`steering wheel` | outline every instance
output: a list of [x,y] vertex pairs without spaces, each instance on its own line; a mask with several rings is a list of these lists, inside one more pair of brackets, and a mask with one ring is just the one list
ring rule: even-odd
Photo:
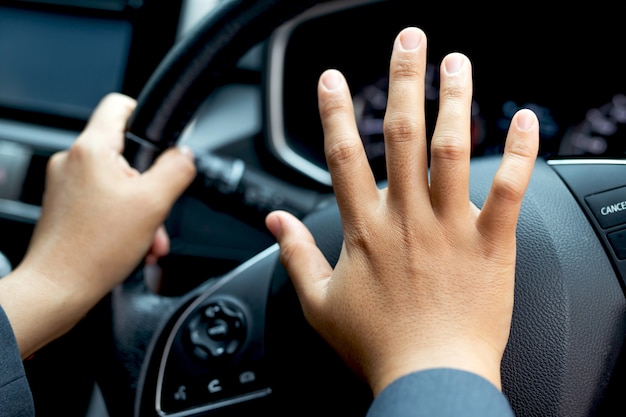
[[[368,387],[358,379],[305,322],[289,279],[279,261],[275,244],[219,279],[212,279],[183,296],[166,297],[150,292],[138,271],[110,295],[110,340],[103,348],[103,371],[98,380],[111,416],[274,415],[363,416],[372,400]],[[626,220],[618,211],[607,215],[603,208],[626,200],[626,164],[620,160],[538,160],[520,213],[514,314],[510,341],[503,360],[503,389],[518,416],[568,416],[610,415],[622,377],[620,354],[626,332],[626,312],[623,286],[626,233],[620,229]],[[191,33],[168,54],[138,97],[138,106],[129,123],[125,155],[134,167],[144,170],[162,150],[174,144],[199,105],[249,48],[264,39],[279,25],[324,1],[300,0],[224,0]],[[336,205],[332,201],[304,219],[331,264],[336,263],[342,240],[339,214]],[[471,198],[479,208],[484,201],[499,161],[498,157],[482,157],[471,160]]]

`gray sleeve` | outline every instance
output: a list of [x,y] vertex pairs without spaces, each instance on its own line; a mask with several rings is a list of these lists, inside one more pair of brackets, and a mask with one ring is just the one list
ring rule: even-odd
[[9,321],[4,311],[0,305],[0,417],[26,417],[35,416],[34,405],[32,395],[15,337]]
[[506,397],[492,384],[485,379],[475,374],[459,370],[442,368],[422,371],[413,373],[400,378],[389,385],[376,397],[368,412],[367,417],[400,417],[435,416],[439,417],[458,416],[462,415],[466,417],[513,417],[514,413]]

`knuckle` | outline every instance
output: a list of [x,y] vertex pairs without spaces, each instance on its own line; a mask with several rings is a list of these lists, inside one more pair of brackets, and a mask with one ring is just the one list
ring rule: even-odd
[[62,151],[53,154],[49,159],[46,166],[47,174],[58,170],[64,163],[68,155],[68,151]]
[[48,162],[48,166],[52,167],[56,167],[56,166],[61,164],[63,160],[67,157],[67,151],[60,151],[62,152],[57,152],[52,155],[49,159]]
[[88,143],[84,140],[76,140],[68,150],[68,158],[73,159],[82,159],[87,157],[91,152],[91,148]]
[[522,184],[515,178],[509,175],[500,174],[495,177],[492,187],[492,192],[497,198],[509,201],[516,202],[520,201],[522,199],[524,192]]
[[289,270],[293,266],[290,261],[293,259],[294,255],[297,251],[297,246],[292,242],[283,242],[280,246],[280,260],[283,265],[285,265],[285,268]]
[[374,219],[362,219],[354,221],[351,225],[350,233],[346,233],[345,239],[351,247],[361,248],[363,252],[374,256],[380,248],[379,244],[380,240],[376,238],[376,227],[374,227]]
[[471,91],[467,87],[467,85],[457,82],[450,82],[441,87],[439,94],[442,101],[465,101],[470,99],[471,95]]
[[391,77],[399,79],[408,78],[413,78],[423,76],[419,66],[415,64],[414,60],[407,58],[402,58],[400,57],[395,61],[390,70]]
[[328,164],[333,166],[345,164],[356,159],[363,150],[360,141],[353,140],[349,138],[341,138],[326,148],[326,153]]
[[431,148],[431,154],[433,158],[444,160],[458,161],[466,158],[470,151],[470,147],[469,140],[466,140],[453,132],[442,132],[437,134],[436,139],[432,141]]
[[383,129],[385,138],[388,138],[397,142],[409,141],[421,134],[423,130],[420,125],[413,116],[400,113],[395,113],[393,114],[388,114],[385,119]]
[[102,104],[104,105],[117,106],[122,106],[125,110],[129,111],[133,110],[136,104],[135,100],[128,96],[117,92],[110,92],[105,95],[102,100]]
[[339,114],[343,115],[349,113],[349,106],[347,102],[342,97],[338,96],[327,96],[320,106],[320,114],[323,119],[327,119],[334,115]]
[[534,159],[536,156],[536,149],[527,142],[522,140],[516,140],[509,142],[506,151],[511,156],[525,160]]

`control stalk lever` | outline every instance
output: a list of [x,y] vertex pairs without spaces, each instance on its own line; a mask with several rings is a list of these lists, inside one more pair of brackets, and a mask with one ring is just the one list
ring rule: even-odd
[[314,210],[323,200],[320,194],[313,191],[302,189],[280,180],[250,166],[240,159],[225,157],[210,153],[196,156],[197,175],[188,192],[214,209],[229,213],[249,223],[256,225],[263,225],[265,217],[271,211],[281,209],[289,212],[300,218]]

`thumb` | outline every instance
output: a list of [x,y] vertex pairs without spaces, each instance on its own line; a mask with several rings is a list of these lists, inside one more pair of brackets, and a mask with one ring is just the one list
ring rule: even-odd
[[333,269],[317,246],[312,235],[305,225],[292,214],[282,211],[275,211],[266,216],[266,225],[277,240],[280,248],[280,258],[294,285],[298,296],[306,314],[307,310],[315,309],[318,305],[324,301],[325,288],[333,273]]
[[162,196],[165,204],[169,207],[182,193],[191,183],[195,177],[196,171],[193,152],[187,147],[173,147],[162,153],[149,169],[144,172],[142,180],[146,183],[146,187],[156,194]]

